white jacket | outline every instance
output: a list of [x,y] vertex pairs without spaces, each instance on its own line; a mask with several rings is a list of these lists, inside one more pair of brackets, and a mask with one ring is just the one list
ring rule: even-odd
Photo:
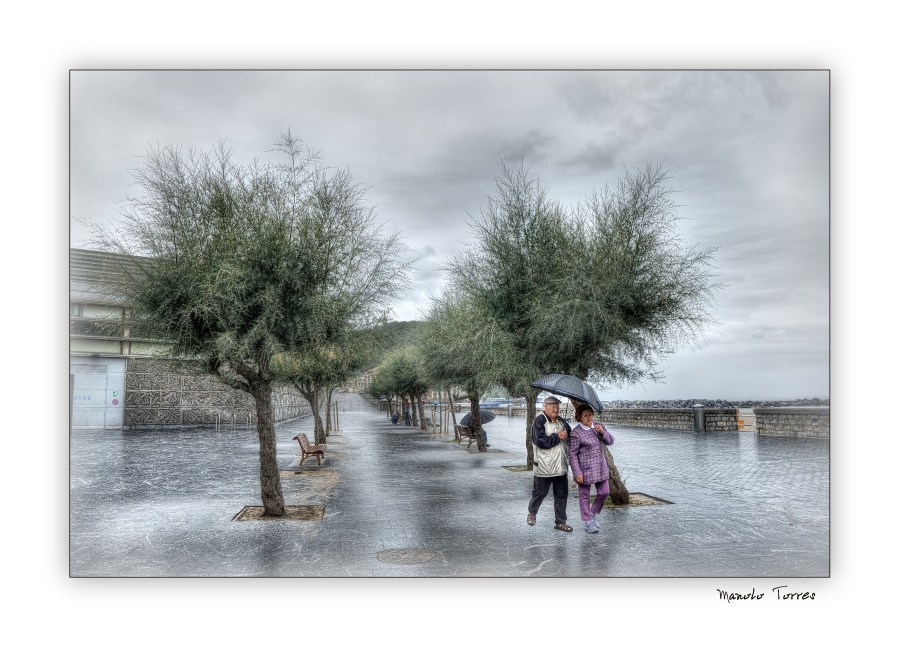
[[563,440],[558,437],[558,432],[564,430],[571,433],[569,425],[563,418],[557,418],[556,422],[551,422],[543,412],[536,417],[532,427],[532,437],[534,453],[534,461],[533,474],[537,477],[553,477],[563,475],[568,472],[568,437]]

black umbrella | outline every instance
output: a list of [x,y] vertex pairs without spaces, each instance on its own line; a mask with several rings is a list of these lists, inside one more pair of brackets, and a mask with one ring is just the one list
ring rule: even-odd
[[587,403],[598,413],[603,409],[602,405],[596,392],[591,385],[574,376],[562,374],[548,374],[531,383],[531,387]]
[[[480,417],[482,424],[488,423],[493,420],[496,416],[495,414],[489,411],[485,410],[480,410]],[[472,416],[471,411],[464,416],[462,418],[459,423],[464,426],[471,427],[472,425]]]

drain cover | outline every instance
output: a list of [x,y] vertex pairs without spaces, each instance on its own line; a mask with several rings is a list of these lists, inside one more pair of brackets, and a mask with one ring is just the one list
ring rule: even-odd
[[376,558],[382,562],[394,564],[417,564],[428,563],[440,559],[442,556],[439,551],[416,548],[404,548],[402,549],[393,549],[381,551],[376,554]]

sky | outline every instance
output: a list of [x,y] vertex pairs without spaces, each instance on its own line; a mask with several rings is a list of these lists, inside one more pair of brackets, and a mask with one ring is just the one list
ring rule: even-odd
[[602,387],[600,399],[761,398],[829,397],[829,72],[815,69],[803,71],[704,70],[307,71],[72,71],[70,78],[70,234],[72,247],[89,247],[85,222],[112,223],[118,216],[119,200],[137,191],[130,173],[148,144],[192,146],[209,150],[222,138],[238,160],[270,159],[273,142],[289,128],[332,167],[348,168],[358,182],[369,187],[367,197],[388,232],[400,231],[415,263],[411,289],[399,298],[393,315],[396,320],[424,319],[430,299],[439,294],[445,281],[444,262],[469,244],[469,218],[486,206],[502,164],[525,167],[557,200],[573,208],[586,196],[649,162],[666,168],[678,207],[679,228],[686,246],[716,247],[716,278],[725,284],[710,312],[716,321],[696,343],[663,360],[664,382]]

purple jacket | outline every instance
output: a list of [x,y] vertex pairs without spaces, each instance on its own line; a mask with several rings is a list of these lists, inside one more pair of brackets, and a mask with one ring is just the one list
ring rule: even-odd
[[[582,474],[584,484],[598,483],[609,479],[609,471],[604,450],[604,445],[612,445],[615,439],[601,424],[602,432],[586,429],[580,424],[573,427],[569,439],[569,461],[574,478]],[[595,422],[594,426],[600,424]]]

